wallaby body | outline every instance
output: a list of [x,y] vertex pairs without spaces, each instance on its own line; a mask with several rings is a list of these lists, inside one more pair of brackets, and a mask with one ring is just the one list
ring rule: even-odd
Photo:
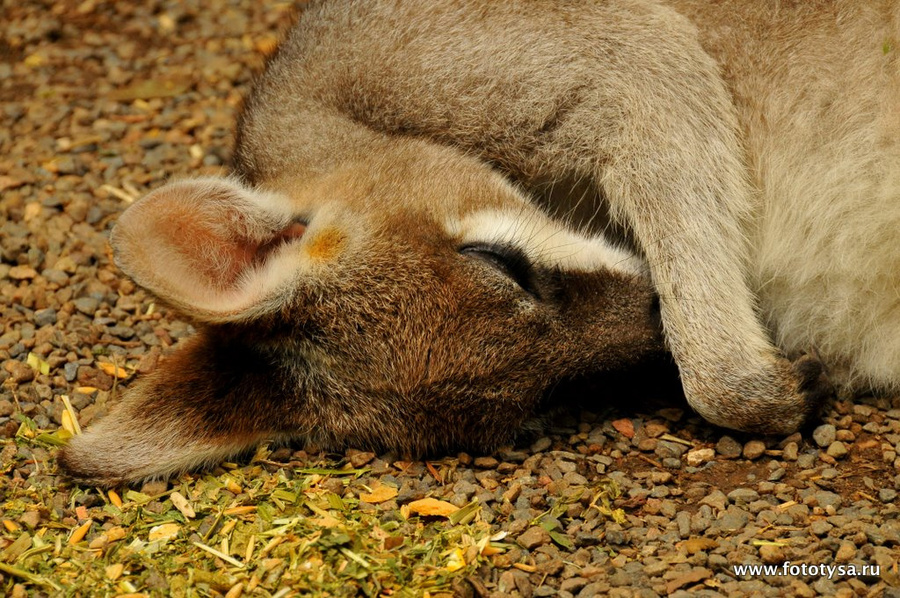
[[[402,2],[368,1],[315,4],[305,12],[251,93],[239,122],[233,179],[177,182],[150,194],[122,215],[111,241],[123,271],[204,327],[180,360],[138,383],[115,412],[61,452],[61,462],[74,476],[100,484],[163,475],[222,458],[269,437],[303,435],[333,446],[350,443],[420,452],[460,446],[481,449],[509,440],[557,380],[626,365],[661,347],[651,293],[658,293],[665,341],[679,367],[690,405],[715,424],[778,434],[795,430],[829,390],[814,350],[845,390],[896,389],[900,381],[900,252],[893,242],[900,215],[900,2],[806,2],[787,6],[761,3],[628,0],[569,2],[474,1]],[[600,233],[618,230],[635,255],[610,244]]]

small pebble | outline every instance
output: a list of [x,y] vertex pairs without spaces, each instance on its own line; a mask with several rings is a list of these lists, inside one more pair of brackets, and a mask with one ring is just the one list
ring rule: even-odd
[[8,271],[7,276],[14,280],[29,280],[35,278],[37,274],[36,270],[28,266],[14,266]]
[[495,469],[500,462],[495,458],[490,456],[482,456],[474,459],[474,466],[481,469]]
[[695,449],[687,452],[685,458],[688,465],[693,466],[698,466],[713,460],[716,454],[714,449],[708,448],[702,448],[700,449]]
[[715,522],[718,524],[719,528],[727,532],[734,532],[743,528],[749,520],[749,513],[742,509],[731,505],[726,511],[724,515]]
[[810,531],[814,534],[818,536],[824,536],[828,534],[834,527],[831,523],[823,519],[819,519],[811,522],[810,527]]
[[738,488],[728,493],[727,496],[730,502],[739,505],[746,505],[759,499],[759,493],[752,489],[748,488]]
[[41,274],[48,282],[62,286],[68,283],[70,277],[64,271],[55,269],[46,269],[41,272]]
[[798,458],[798,454],[799,448],[797,442],[789,442],[784,445],[782,454],[782,458],[786,461],[796,461]]
[[27,364],[16,360],[9,360],[4,363],[4,369],[9,373],[12,380],[17,383],[22,383],[29,382],[35,378],[35,370]]
[[834,441],[828,446],[827,453],[830,456],[836,459],[840,459],[846,456],[849,452],[846,446],[843,442],[839,441]]
[[77,376],[79,365],[75,362],[68,362],[63,365],[64,377],[67,382],[71,382],[75,380]]
[[41,521],[41,514],[36,510],[27,510],[19,517],[19,521],[30,529],[35,529]]
[[538,547],[549,543],[551,540],[549,533],[543,528],[539,526],[532,526],[518,536],[515,542],[520,546],[528,550],[532,550]]
[[774,482],[781,480],[785,475],[787,471],[783,468],[779,467],[779,468],[772,470],[767,479],[767,481]]
[[348,453],[351,466],[355,468],[361,468],[371,463],[376,457],[375,453],[367,451],[360,451],[350,449]]
[[893,503],[897,500],[898,494],[896,490],[889,488],[881,488],[878,494],[881,501],[885,503]]
[[578,592],[588,584],[588,580],[581,577],[574,577],[562,581],[559,587],[560,591],[570,592],[570,593],[574,594]]
[[542,437],[533,443],[530,450],[534,453],[544,452],[552,446],[552,440],[548,437]]
[[836,439],[836,427],[831,424],[824,424],[817,427],[812,434],[813,439],[820,448],[828,448]]
[[797,463],[798,467],[805,470],[811,469],[816,463],[817,459],[817,454],[805,453],[798,456]]
[[99,306],[99,302],[96,298],[90,297],[83,297],[76,299],[72,302],[76,309],[83,314],[90,316],[93,316]]
[[813,496],[817,504],[822,507],[831,506],[836,509],[840,508],[843,501],[842,497],[836,493],[828,491],[816,491]]
[[729,436],[723,436],[716,445],[716,451],[722,458],[729,459],[734,459],[741,456],[743,448],[736,440]]
[[55,324],[57,321],[57,312],[53,309],[48,308],[46,309],[36,310],[34,313],[33,320],[36,326],[41,327]]
[[751,440],[744,445],[742,453],[744,458],[751,460],[755,460],[762,456],[766,449],[764,442],[757,440]]
[[781,563],[785,561],[785,556],[783,548],[777,545],[763,544],[759,549],[760,558],[766,563],[771,564]]
[[112,335],[118,338],[125,340],[133,338],[135,336],[135,332],[133,328],[125,326],[112,326],[107,328],[107,332]]
[[832,480],[838,478],[840,475],[840,471],[836,468],[832,467],[828,467],[823,469],[820,474],[823,480]]
[[700,505],[706,505],[720,511],[725,509],[728,499],[726,495],[718,489],[715,489],[700,501]]
[[687,451],[689,447],[681,443],[662,440],[658,442],[654,453],[661,459],[670,458],[679,458]]
[[855,558],[857,551],[857,547],[851,542],[844,541],[840,546],[834,557],[836,562],[842,563],[846,563]]
[[11,415],[15,412],[15,406],[12,401],[4,399],[0,399],[0,417],[7,417]]

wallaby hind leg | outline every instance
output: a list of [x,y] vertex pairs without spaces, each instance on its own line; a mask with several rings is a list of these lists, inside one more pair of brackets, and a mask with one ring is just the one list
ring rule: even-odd
[[191,340],[186,347],[161,364],[159,368],[128,390],[122,403],[84,434],[74,437],[57,458],[69,476],[83,483],[107,486],[167,476],[198,467],[213,464],[255,446],[262,440],[276,436],[273,427],[280,419],[266,399],[267,393],[278,394],[268,382],[246,375],[252,368],[253,356],[240,351],[236,354],[216,347],[202,335]]

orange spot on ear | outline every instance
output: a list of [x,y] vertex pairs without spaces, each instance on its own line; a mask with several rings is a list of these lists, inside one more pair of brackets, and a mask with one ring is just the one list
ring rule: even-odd
[[328,260],[333,259],[340,254],[346,240],[345,235],[336,229],[328,228],[317,232],[315,236],[309,239],[305,247],[306,251],[310,258],[320,260]]

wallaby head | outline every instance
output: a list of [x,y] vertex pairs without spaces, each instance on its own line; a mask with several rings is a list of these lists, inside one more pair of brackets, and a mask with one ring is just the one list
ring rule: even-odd
[[164,475],[225,457],[270,437],[302,436],[326,446],[352,445],[420,454],[458,448],[482,450],[510,440],[553,385],[566,378],[631,364],[663,348],[653,293],[640,261],[600,239],[577,234],[532,206],[519,190],[480,162],[448,149],[409,140],[315,178],[285,176],[250,187],[234,179],[201,179],[172,183],[143,198],[122,215],[110,238],[119,267],[132,278],[197,324],[201,332],[154,372],[131,387],[117,410],[67,447],[60,456],[67,471],[82,479],[105,484]]

